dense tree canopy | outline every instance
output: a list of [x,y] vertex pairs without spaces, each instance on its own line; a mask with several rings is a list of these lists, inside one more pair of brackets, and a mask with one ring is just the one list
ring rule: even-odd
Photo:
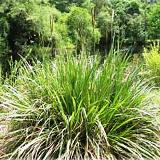
[[147,20],[148,24],[148,33],[151,38],[160,38],[160,2],[157,4],[153,5],[149,11],[148,18],[148,22]]
[[89,48],[93,46],[94,44],[98,42],[100,35],[100,34],[97,28],[93,28],[95,27],[93,23],[92,22],[92,18],[87,9],[82,8],[78,7],[72,7],[68,16],[67,23],[68,25],[69,35],[72,39],[74,44],[79,48],[76,49],[84,50],[84,48],[89,47]]
[[160,10],[160,3],[151,4],[144,1],[138,0],[62,0],[12,0],[0,1],[0,59],[5,63],[4,59],[12,58],[14,60],[18,60],[20,56],[43,57],[46,52],[48,56],[57,53],[59,49],[75,49],[78,51],[85,50],[95,50],[108,51],[114,42],[119,42],[122,48],[132,48],[134,52],[138,48],[142,48],[145,44],[147,36],[151,40],[159,38],[160,26],[159,20]]

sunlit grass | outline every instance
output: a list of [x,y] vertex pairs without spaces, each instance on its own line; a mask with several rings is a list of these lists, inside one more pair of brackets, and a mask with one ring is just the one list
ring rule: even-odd
[[160,86],[160,46],[158,42],[158,45],[155,45],[150,48],[152,49],[147,50],[146,48],[145,50],[143,56],[144,54],[144,58],[147,71],[146,70],[146,75],[154,80],[155,84],[158,86]]

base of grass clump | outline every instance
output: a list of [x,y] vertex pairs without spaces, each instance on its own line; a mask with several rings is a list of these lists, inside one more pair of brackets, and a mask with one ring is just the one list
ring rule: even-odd
[[64,159],[113,159],[117,160],[124,159],[156,159],[160,156],[158,131],[154,125],[153,121],[154,117],[145,110],[143,101],[148,90],[144,82],[138,76],[138,70],[132,70],[126,75],[128,67],[128,61],[119,54],[114,53],[107,56],[102,65],[101,60],[98,56],[92,56],[80,55],[76,57],[72,56],[57,56],[54,61],[45,63],[38,62],[32,66],[25,64],[19,69],[19,73],[13,85],[5,84],[3,94],[1,97],[3,107],[7,110],[7,114],[1,115],[1,118],[9,120],[9,131],[5,136],[7,140],[4,146],[6,154],[10,159],[35,159],[39,160]]

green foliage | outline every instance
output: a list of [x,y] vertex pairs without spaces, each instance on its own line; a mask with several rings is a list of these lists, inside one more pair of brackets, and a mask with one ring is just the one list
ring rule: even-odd
[[5,39],[4,38],[0,36],[0,60],[2,58],[5,53],[6,43],[5,44]]
[[143,45],[145,40],[145,22],[144,5],[141,1],[129,0],[128,1],[124,0],[114,0],[112,1],[93,1],[95,2],[94,13],[94,17],[96,21],[101,32],[102,37],[101,35],[100,48],[105,45],[108,49],[110,45],[111,46],[114,41],[118,41],[123,44],[122,45],[121,47],[125,47],[129,48],[131,47],[137,49]]
[[9,51],[7,43],[7,34],[9,30],[9,27],[6,15],[5,16],[4,11],[5,7],[1,4],[0,5],[0,60],[1,66],[5,72],[7,70],[6,67],[8,66],[6,66],[8,59],[9,61],[8,57]]
[[96,15],[100,12],[103,7],[107,8],[106,7],[108,6],[109,2],[110,1],[104,0],[99,0],[101,1],[97,0],[92,0],[92,1],[95,5],[95,9],[94,7],[95,11],[95,15]]
[[[16,1],[12,0],[7,2],[1,3],[4,5],[1,9],[1,14],[3,14],[3,18],[0,18],[0,22],[3,23],[5,18],[5,21],[8,25],[9,30],[3,29],[7,27],[4,27],[1,29],[5,30],[5,36],[8,46],[10,49],[13,60],[15,60],[19,59],[19,55],[24,56],[29,53],[25,52],[26,48],[31,47],[32,49],[34,45],[38,45],[46,47],[56,47],[57,43],[58,45],[61,38],[57,32],[55,28],[55,24],[58,19],[59,15],[60,17],[60,12],[55,9],[56,8],[51,7],[45,2],[41,3],[39,0],[35,1],[31,0],[27,1]],[[2,32],[0,33],[4,33],[4,31]],[[37,55],[32,55],[35,56]]]
[[9,49],[7,45],[6,39],[5,38],[0,36],[0,68],[2,69],[1,72],[0,77],[3,76],[1,77],[5,76],[7,71],[9,71],[8,66],[8,61],[10,60],[9,55]]
[[112,5],[115,10],[114,19],[115,19],[114,23],[115,33],[120,37],[121,41],[124,41],[126,45],[132,44],[133,46],[134,44],[136,45],[141,43],[142,44],[144,43],[145,33],[145,26],[143,5],[140,1],[130,0],[128,1],[122,0],[118,1],[113,1]]
[[92,47],[97,43],[98,43],[100,36],[100,34],[97,28],[96,29],[94,25],[92,22],[92,18],[87,9],[82,8],[78,7],[72,7],[68,15],[67,23],[68,25],[69,35],[71,38],[73,42],[73,44],[75,44],[77,49],[80,50],[90,49]]
[[137,70],[128,68],[128,63],[126,59],[121,57],[120,53],[109,54],[102,65],[100,57],[96,56],[88,56],[84,54],[75,57],[71,55],[60,55],[55,58],[53,62],[42,63],[38,62],[32,66],[28,63],[19,68],[19,73],[13,85],[8,84],[4,85],[3,95],[0,97],[2,104],[0,105],[6,108],[8,114],[0,114],[0,117],[9,121],[9,132],[6,136],[5,149],[11,159],[30,159],[31,156],[35,159],[89,159],[134,159],[151,159],[154,157],[156,160],[160,156],[158,142],[157,131],[154,125],[152,114],[148,113],[142,102],[147,92],[147,89],[142,81],[137,79]]
[[81,6],[86,0],[49,0],[49,3],[54,4],[56,8],[62,12],[69,12],[69,8],[73,5]]
[[[47,4],[42,4],[35,1],[29,0],[31,1],[26,1],[22,3],[23,2],[18,2],[14,3],[14,5],[10,8],[10,12],[8,13],[11,19],[19,20],[16,18],[18,18],[17,16],[21,15],[21,14],[25,16],[23,18],[26,22],[26,24],[23,24],[23,20],[20,25],[26,25],[26,27],[31,27],[32,30],[37,33],[42,35],[45,37],[49,37],[51,34],[51,26],[50,22],[52,17],[55,21],[57,19],[60,14],[54,7],[51,7]],[[33,23],[29,25],[28,23]],[[30,28],[28,29],[29,31],[30,29]],[[27,26],[28,25],[30,26]]]
[[149,13],[147,17],[148,25],[148,32],[150,36],[150,38],[155,39],[159,39],[160,37],[160,3],[159,3],[152,5],[150,8],[150,9]]
[[103,11],[103,10],[98,14],[97,18],[98,24],[98,28],[100,28],[101,33],[104,37],[105,34],[107,37],[107,33],[111,31],[112,30],[111,27],[112,23],[111,25],[112,21],[111,23],[112,20],[110,19],[112,18],[109,11],[105,10],[107,11]]
[[69,32],[68,28],[67,23],[68,14],[65,13],[61,15],[58,20],[56,24],[55,23],[55,28],[58,33],[59,33],[59,38],[60,36],[59,42],[57,46],[62,52],[66,50],[66,49],[73,50],[74,48],[74,43],[73,45],[71,37],[69,37]]
[[[129,48],[140,48],[145,44],[146,33],[148,33],[150,38],[156,38],[159,33],[158,17],[159,3],[151,6],[139,0],[114,0],[110,1],[104,0],[36,0],[6,0],[0,2],[0,35],[4,42],[6,48],[1,55],[7,60],[11,55],[13,59],[20,59],[19,55],[26,56],[26,51],[30,47],[33,51],[30,55],[36,56],[33,49],[38,46],[47,47],[51,47],[51,56],[65,50],[66,48],[73,51],[74,46],[78,51],[83,50],[91,50],[95,51],[95,49],[108,50],[116,40],[123,44],[122,47]],[[149,14],[145,18],[148,8],[150,8]],[[146,22],[148,22],[148,29],[146,32]]]
[[145,49],[144,54],[145,64],[147,68],[147,73],[146,73],[148,77],[153,79],[157,86],[158,85],[159,87],[160,83],[160,46],[159,44],[157,45],[152,46],[150,50]]
[[95,19],[97,22],[97,27],[99,28],[101,35],[100,42],[99,44],[101,49],[104,48],[109,50],[110,49],[113,38],[112,35],[113,37],[113,18],[111,13],[112,13],[111,9],[107,7],[103,7],[103,9],[102,7],[99,13],[96,13],[98,9],[95,8],[94,10],[94,14],[97,14],[97,16],[94,15]]

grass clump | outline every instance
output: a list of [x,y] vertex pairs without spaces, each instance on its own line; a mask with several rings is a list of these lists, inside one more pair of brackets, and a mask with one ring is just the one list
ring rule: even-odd
[[19,73],[13,85],[6,84],[4,87],[4,92],[1,98],[3,102],[1,105],[9,112],[6,114],[1,114],[1,118],[9,120],[9,131],[5,137],[5,142],[4,147],[7,155],[11,159],[35,159],[39,160],[64,159],[118,159],[156,159],[160,154],[160,150],[158,132],[153,122],[153,116],[144,109],[143,102],[145,95],[148,90],[142,82],[137,76],[138,70],[131,70],[127,71],[128,67],[127,59],[122,57],[118,52],[107,56],[103,64],[98,56],[87,56],[82,54],[78,56],[66,55],[64,56],[60,55],[56,57],[54,61],[45,63],[38,62],[32,66],[26,63],[19,69]]

